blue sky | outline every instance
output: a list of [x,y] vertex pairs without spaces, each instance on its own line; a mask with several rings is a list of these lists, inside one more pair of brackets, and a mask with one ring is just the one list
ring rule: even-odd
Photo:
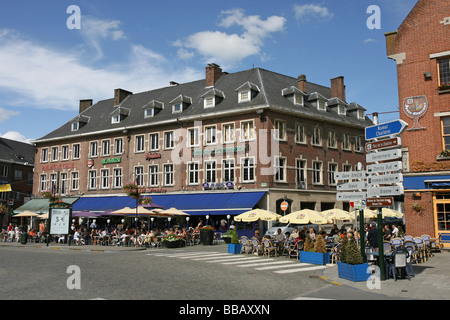
[[[38,139],[78,115],[79,100],[92,98],[95,102],[113,97],[114,88],[121,88],[134,92],[140,92],[166,86],[172,81],[181,83],[204,78],[205,65],[214,62],[230,73],[257,67],[294,77],[305,73],[309,81],[328,86],[331,78],[344,75],[347,92],[347,102],[357,102],[368,110],[367,114],[398,110],[396,63],[386,57],[384,33],[396,30],[415,4],[417,0],[357,0],[237,1],[233,0],[215,1],[191,0],[154,1],[142,0],[120,1],[113,0],[81,1],[47,0],[43,1],[23,0],[3,0],[0,18],[0,136],[12,139],[26,141]],[[66,9],[73,4],[80,8],[81,29],[69,29],[66,21],[73,16]],[[371,4],[380,7],[380,29],[368,29],[366,22],[373,14],[366,11]],[[398,119],[398,113],[381,115],[380,122]]]

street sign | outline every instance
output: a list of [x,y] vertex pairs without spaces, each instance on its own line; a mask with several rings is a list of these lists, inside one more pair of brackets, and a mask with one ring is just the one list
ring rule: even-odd
[[388,174],[376,176],[368,177],[368,183],[371,184],[390,184],[399,183],[403,182],[403,176],[400,172],[396,174]]
[[386,137],[393,135],[400,134],[405,130],[408,125],[405,121],[399,119],[392,121],[365,128],[365,139],[368,140],[376,139]]
[[373,173],[377,173],[396,172],[402,170],[402,162],[400,161],[394,161],[396,162],[391,162],[379,164],[368,165],[367,167],[367,171],[369,174]]
[[335,172],[334,174],[335,180],[340,180],[359,179],[365,179],[367,175],[366,171],[349,171],[347,172]]
[[391,197],[388,197],[384,198],[368,198],[366,199],[366,203],[368,207],[386,207],[393,206],[394,202],[394,199]]
[[397,159],[402,157],[402,153],[400,149],[392,149],[394,150],[380,151],[382,152],[372,153],[366,154],[366,162],[370,162],[385,161]]
[[367,190],[367,196],[369,197],[384,196],[402,195],[404,192],[403,186],[387,186],[383,187],[379,187],[369,188]]
[[282,211],[286,211],[287,210],[289,206],[288,202],[284,201],[280,204],[280,207]]
[[367,189],[368,185],[368,183],[364,181],[360,181],[358,182],[352,182],[339,184],[335,187],[337,187],[337,190],[352,190]]
[[386,149],[388,148],[401,146],[401,139],[400,137],[396,137],[394,138],[378,141],[366,143],[366,151],[368,152],[381,149]]
[[337,193],[336,196],[337,201],[361,201],[366,199],[367,197],[367,193],[365,192],[339,192],[341,193]]
[[351,203],[352,207],[356,209],[365,209],[366,207],[366,200],[362,200],[360,201],[356,201]]

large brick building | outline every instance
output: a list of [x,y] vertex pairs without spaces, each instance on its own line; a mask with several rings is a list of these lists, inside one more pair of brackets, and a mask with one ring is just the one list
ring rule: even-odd
[[402,134],[405,198],[405,218],[407,233],[417,236],[424,234],[435,236],[443,232],[450,232],[450,151],[450,110],[450,2],[439,0],[419,0],[415,6],[397,30],[386,34],[387,56],[396,61],[397,67],[400,114],[401,119],[409,124],[408,129]]
[[82,197],[74,204],[74,209],[100,210],[98,204],[102,202],[104,209],[114,206],[112,200],[125,195],[121,186],[132,181],[147,188],[155,203],[180,209],[195,215],[232,215],[258,207],[280,212],[279,205],[285,199],[290,205],[287,212],[308,208],[322,210],[338,207],[348,208],[348,203],[337,203],[334,172],[355,170],[358,162],[364,163],[364,128],[372,123],[365,115],[365,109],[357,103],[346,103],[344,77],[331,78],[331,88],[306,81],[305,75],[294,78],[258,68],[228,74],[215,64],[208,64],[205,79],[183,84],[172,82],[170,86],[136,94],[120,89],[114,90],[114,97],[94,104],[91,100],[81,100],[79,114],[74,119],[35,142],[37,149],[34,194],[53,189],[68,197]]

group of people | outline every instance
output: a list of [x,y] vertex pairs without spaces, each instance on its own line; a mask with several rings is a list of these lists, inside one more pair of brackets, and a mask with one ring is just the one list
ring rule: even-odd
[[[24,227],[22,226],[14,226],[10,222],[6,228],[7,229],[2,229],[1,232],[0,237],[0,241],[9,242],[18,241],[20,234],[21,234],[26,232]],[[43,235],[45,231],[45,227],[44,224],[40,224],[38,230],[32,229],[29,230],[28,235],[31,239],[40,239]]]

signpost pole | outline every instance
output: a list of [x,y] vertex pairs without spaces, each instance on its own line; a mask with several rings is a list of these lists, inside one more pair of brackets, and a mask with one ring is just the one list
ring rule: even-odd
[[378,263],[380,270],[380,278],[382,281],[386,280],[385,265],[384,251],[383,244],[383,236],[382,221],[383,223],[382,214],[382,208],[378,208],[377,211],[377,218],[378,238],[378,246],[379,250]]
[[360,210],[359,209],[359,213],[360,233],[360,247],[361,255],[363,258],[363,262],[366,262],[365,243],[365,239],[364,220],[364,209]]

